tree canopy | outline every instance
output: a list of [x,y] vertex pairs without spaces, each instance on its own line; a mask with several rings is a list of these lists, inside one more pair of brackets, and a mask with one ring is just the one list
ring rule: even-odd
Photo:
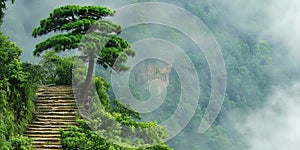
[[[31,35],[35,37],[44,35],[53,32],[62,32],[51,37],[42,42],[38,43],[34,51],[34,56],[39,56],[42,52],[46,50],[53,49],[58,52],[61,51],[70,50],[78,48],[83,48],[87,55],[91,55],[94,57],[98,56],[98,62],[103,65],[107,65],[112,67],[117,58],[121,52],[125,51],[127,55],[133,55],[134,53],[130,51],[130,46],[127,41],[117,36],[122,30],[122,26],[114,24],[108,20],[104,20],[105,17],[114,15],[115,11],[113,11],[105,7],[101,6],[89,6],[67,5],[55,9],[50,13],[49,17],[41,20],[40,22],[40,26],[34,29]],[[100,46],[98,50],[103,51],[101,54],[95,50],[91,52],[90,50],[96,48],[94,47]],[[82,44],[88,42],[92,42],[97,45],[92,46],[93,44],[88,45]],[[109,37],[109,41],[104,39],[106,36],[111,34],[115,34]],[[104,47],[100,44],[105,44]],[[103,39],[105,43],[101,42]]]
[[67,5],[55,9],[50,13],[49,17],[41,20],[39,27],[35,28],[31,35],[35,37],[47,34],[51,32],[62,32],[51,37],[37,44],[33,53],[35,56],[39,56],[43,51],[51,49],[55,50],[57,52],[68,50],[72,50],[77,48],[83,52],[84,57],[88,58],[89,67],[85,84],[82,94],[82,100],[87,102],[87,96],[89,87],[90,87],[94,65],[94,59],[97,58],[97,63],[106,68],[111,68],[117,71],[129,70],[124,64],[128,56],[134,56],[134,52],[130,47],[127,41],[117,36],[117,34],[121,32],[122,26],[114,24],[110,21],[103,18],[114,15],[115,12],[103,6],[89,6]]
[[[2,22],[2,20],[4,16],[4,11],[6,8],[6,4],[7,0],[1,0],[0,3],[0,25]],[[12,3],[16,2],[14,1],[16,0],[11,0]]]

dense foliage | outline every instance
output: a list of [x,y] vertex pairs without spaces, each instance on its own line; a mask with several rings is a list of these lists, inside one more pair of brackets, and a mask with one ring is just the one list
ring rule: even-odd
[[[96,76],[94,80],[95,86],[98,96],[91,101],[91,108],[88,110],[91,112],[81,112],[85,120],[78,120],[79,127],[73,126],[71,130],[65,131],[61,131],[61,142],[65,150],[66,149],[93,149],[97,150],[104,149],[137,149],[134,147],[143,147],[139,149],[153,149],[170,150],[170,148],[165,144],[163,140],[167,135],[166,129],[155,122],[139,122],[135,120],[140,118],[140,114],[136,112],[128,106],[124,105],[117,100],[111,100],[108,94],[108,91],[110,87],[109,83],[104,80],[103,78]],[[154,143],[153,145],[143,146],[148,144],[146,143]]]
[[[177,44],[180,48],[184,49],[196,68],[200,83],[201,93],[199,100],[198,108],[193,118],[186,128],[177,136],[167,143],[175,149],[195,149],[200,150],[204,149],[217,150],[235,150],[248,149],[241,140],[242,136],[233,128],[233,124],[228,123],[228,116],[233,113],[242,116],[248,112],[254,111],[262,106],[271,90],[272,83],[268,70],[272,64],[272,48],[268,41],[262,39],[258,36],[261,29],[254,15],[246,29],[238,23],[231,23],[230,16],[226,16],[225,10],[222,5],[214,5],[220,2],[192,0],[190,1],[181,1],[176,3],[196,15],[208,26],[216,38],[222,49],[226,66],[227,80],[227,88],[223,107],[217,119],[209,130],[202,135],[197,132],[203,115],[208,104],[211,85],[210,69],[204,56],[195,44],[189,38],[175,30],[157,25],[144,25],[134,28],[128,29],[120,35],[132,43],[141,39],[154,38],[161,38]],[[155,111],[141,116],[146,120],[150,120],[154,118],[161,122],[169,118],[174,112],[178,105],[180,94],[180,81],[175,69],[170,71],[170,84],[167,88],[168,92],[163,104]],[[130,85],[131,91],[137,99],[141,100],[146,99],[150,94],[146,83],[145,87],[137,88],[140,84],[135,82],[135,74],[139,73],[139,70],[133,70]],[[244,118],[235,118],[241,120]]]
[[[0,25],[2,22],[2,20],[4,16],[4,11],[6,8],[6,4],[7,0],[1,0],[0,3]],[[13,4],[15,0],[11,0],[11,1]]]
[[[112,69],[118,72],[129,69],[124,64],[128,56],[133,56],[134,52],[130,47],[129,43],[116,35],[122,31],[121,25],[116,25],[109,21],[103,20],[103,18],[109,15],[113,15],[114,12],[104,7],[98,6],[82,6],[68,5],[53,10],[49,17],[40,21],[40,26],[34,29],[32,35],[35,37],[52,32],[61,31],[65,31],[68,33],[59,34],[55,35],[36,45],[34,55],[40,55],[43,51],[47,51],[43,56],[42,67],[45,68],[46,83],[65,84],[70,84],[73,76],[73,84],[82,85],[82,79],[85,68],[84,62],[88,59],[89,64],[84,90],[82,95],[85,95],[86,86],[90,87],[92,76],[94,61],[95,57],[98,64],[107,69]],[[164,142],[163,138],[167,135],[166,129],[155,122],[139,122],[135,119],[141,119],[140,114],[128,107],[115,100],[111,100],[108,95],[109,84],[99,77],[94,78],[96,90],[98,97],[89,97],[89,103],[85,103],[85,106],[78,106],[83,107],[89,106],[89,108],[81,110],[81,117],[85,119],[79,127],[72,127],[71,131],[62,131],[62,142],[64,149],[132,149],[146,145],[145,149],[170,149]],[[82,61],[77,58],[63,58],[54,54],[56,52],[75,49],[76,47],[84,53],[78,58],[84,58]],[[78,68],[82,71],[75,70],[72,77],[72,71],[74,65],[82,65]],[[154,147],[151,143],[155,143]],[[47,50],[53,49],[53,51]]]
[[[35,91],[38,85],[33,81],[31,75],[28,71],[23,69],[22,64],[19,58],[22,51],[16,44],[9,41],[7,37],[3,36],[1,32],[0,35],[0,94],[0,149],[8,149],[21,146],[22,147],[28,145],[26,138],[22,138],[17,135],[22,133],[26,128],[28,123],[32,118],[32,114],[34,110],[34,105],[32,101],[35,95]],[[22,141],[25,142],[22,145]]]
[[19,136],[15,136],[10,139],[10,144],[12,145],[12,149],[15,150],[30,150],[34,147],[33,146],[31,143],[33,140],[29,138],[24,136],[18,135]]
[[55,9],[50,13],[49,17],[40,21],[40,26],[34,29],[32,35],[35,37],[47,34],[53,32],[62,31],[68,33],[57,34],[37,44],[33,53],[37,56],[41,54],[44,51],[52,49],[58,52],[61,51],[72,50],[77,48],[82,51],[83,57],[84,58],[88,59],[89,67],[84,87],[83,86],[81,97],[82,101],[86,103],[88,102],[88,89],[90,88],[95,58],[97,59],[97,63],[106,68],[109,67],[117,71],[123,71],[129,69],[124,64],[128,56],[133,56],[134,52],[130,47],[130,45],[123,39],[117,36],[122,30],[121,26],[104,19],[105,17],[114,15],[115,12],[105,7],[99,6],[89,6],[67,5]]
[[[188,149],[235,150],[247,149],[241,140],[241,135],[229,127],[224,122],[228,114],[235,110],[238,114],[254,111],[263,104],[270,90],[271,84],[267,69],[272,63],[272,48],[268,42],[258,36],[260,29],[253,15],[247,29],[237,23],[227,22],[230,18],[221,5],[214,5],[219,2],[192,0],[178,2],[180,6],[198,16],[211,30],[220,44],[223,52],[226,65],[228,81],[226,95],[222,111],[213,126],[204,134],[197,133],[201,118],[208,103],[210,90],[210,70],[203,55],[193,53],[197,47],[189,40],[175,31],[161,27],[141,26],[143,27],[129,29],[125,32],[135,33],[134,37],[126,37],[126,33],[120,36],[113,36],[101,54],[94,51],[83,51],[85,56],[91,54],[97,58],[97,62],[105,68],[111,68],[117,70],[113,65],[119,55],[126,50],[131,50],[129,44],[123,39],[128,39],[132,42],[145,38],[157,37],[169,40],[175,43],[181,43],[180,47],[184,49],[195,65],[198,73],[202,92],[197,111],[192,120],[182,132],[167,143],[176,149]],[[28,139],[18,136],[23,131],[31,117],[33,109],[32,99],[34,95],[34,90],[38,84],[71,84],[72,58],[64,58],[57,56],[54,52],[69,50],[86,46],[80,44],[85,36],[87,41],[94,39],[94,35],[83,36],[93,24],[112,26],[108,32],[120,33],[121,27],[104,20],[97,23],[98,19],[102,20],[109,15],[113,15],[113,11],[103,7],[86,6],[82,7],[76,6],[64,6],[53,11],[48,18],[41,20],[39,27],[34,30],[33,35],[35,37],[53,32],[64,31],[38,44],[34,52],[35,55],[41,55],[44,50],[54,50],[46,53],[42,56],[43,60],[40,64],[36,65],[20,62],[19,57],[22,50],[1,34],[0,58],[0,149],[19,149],[23,145],[29,148]],[[168,94],[162,106],[151,114],[141,115],[130,109],[114,99],[113,94],[108,95],[109,84],[99,77],[95,79],[99,99],[104,107],[100,109],[93,115],[116,120],[126,125],[137,126],[148,124],[135,121],[142,118],[150,119],[154,116],[160,116],[156,119],[160,122],[168,118],[177,107],[180,95],[180,82],[176,73],[173,69],[170,74],[170,84],[168,88]],[[62,144],[65,149],[126,149],[105,139],[91,129],[87,122],[78,119],[79,127],[72,127],[70,131],[62,131]],[[137,83],[131,80],[130,85],[133,95],[140,99],[147,99],[149,93],[145,87],[139,88]],[[119,67],[129,69],[122,64],[128,56],[133,55],[133,51],[128,51]],[[0,15],[3,16],[6,0],[2,0],[0,5],[1,9]],[[151,149],[170,149],[163,143],[157,147],[151,147]],[[116,133],[120,132],[119,127],[113,126]],[[104,74],[102,69],[101,76],[109,76],[109,73]],[[96,16],[93,12],[99,12],[100,16]],[[145,0],[134,0],[139,3]],[[153,121],[151,125],[158,126]],[[161,33],[162,29],[167,31]],[[158,131],[164,130],[160,127]],[[92,10],[86,12],[86,9]],[[166,136],[164,132],[162,137]]]
[[42,57],[41,66],[43,69],[45,84],[67,85],[71,85],[72,83],[72,71],[74,58],[72,57],[61,57],[57,55],[56,55],[55,51],[47,51]]
[[[89,126],[82,120],[78,120],[78,126],[72,126],[70,130],[66,131],[61,131],[62,137],[61,135],[62,140],[62,144],[64,149],[69,150],[77,149],[84,150],[132,150],[135,148],[129,148],[125,146],[121,146],[109,141],[98,134],[94,131],[92,129],[91,131]],[[150,147],[140,148],[140,150],[171,150],[167,145],[161,144],[162,145],[157,145]]]

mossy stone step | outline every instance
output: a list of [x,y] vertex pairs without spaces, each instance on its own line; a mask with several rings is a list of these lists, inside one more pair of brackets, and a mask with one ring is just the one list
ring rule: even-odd
[[62,111],[54,112],[48,111],[50,112],[43,111],[42,112],[38,112],[36,116],[41,115],[49,115],[62,116],[60,115],[67,116],[74,116],[79,113],[76,111],[68,112],[70,111]]
[[39,109],[42,110],[40,109],[45,110],[43,109],[50,110],[58,110],[56,109],[64,110],[75,109],[76,111],[77,107],[76,105],[71,105],[67,106],[69,105],[65,106],[63,105],[51,106],[45,105],[47,106],[41,105],[37,105],[36,107],[38,111]]
[[71,126],[69,125],[52,125],[38,124],[31,124],[27,127],[30,128],[68,128]]
[[[29,127],[28,126],[27,131],[60,131],[62,129],[64,128],[59,127],[51,128],[36,127]],[[66,128],[63,129],[68,129],[70,127],[66,127]]]
[[38,112],[35,114],[42,113],[40,114],[45,113],[56,113],[60,112],[64,113],[71,112],[76,112],[77,114],[78,110],[77,108],[44,108],[42,109],[37,109]]
[[52,103],[75,103],[77,102],[73,99],[71,99],[67,100],[69,99],[61,100],[60,99],[54,100],[49,100],[43,99],[45,100],[36,100],[33,102],[37,103],[41,103],[45,104]]
[[34,145],[34,148],[47,148],[50,149],[48,148],[53,149],[55,148],[56,149],[62,149],[62,146],[59,144],[50,144],[52,145],[48,144],[50,145]]
[[46,138],[40,137],[35,137],[37,138],[32,138],[36,141],[58,141],[61,139],[58,137],[54,138],[56,137],[44,137]]
[[76,116],[78,112],[75,96],[78,90],[73,90],[71,86],[56,86],[50,85],[52,86],[47,86],[39,88],[36,94],[36,98],[34,102],[36,106],[36,110],[35,114],[34,121],[30,124],[25,132],[25,136],[26,135],[34,140],[32,143],[34,146],[33,150],[62,150],[60,142],[60,129],[65,129],[66,130],[70,128],[70,125],[75,125],[77,124],[75,120]]
[[78,124],[74,121],[75,122],[53,122],[55,121],[51,122],[38,121],[34,121],[34,122],[30,124],[39,125],[75,125]]
[[35,138],[60,138],[60,134],[37,134],[33,133],[35,134],[27,134],[27,136],[34,139]]
[[49,122],[60,122],[71,123],[69,122],[73,123],[76,122],[75,119],[71,119],[57,118],[52,118],[54,119],[50,118],[45,119],[41,118],[36,118],[36,121]]
[[38,141],[40,140],[36,141],[33,141],[32,144],[37,145],[60,145],[59,139],[55,140],[57,141]]
[[39,96],[35,99],[38,100],[63,100],[74,99],[74,97],[72,96],[49,96],[51,97],[47,96]]
[[58,130],[53,131],[49,130],[41,130],[43,131],[37,130],[26,130],[25,133],[28,134],[60,134],[60,131]]
[[41,119],[46,118],[44,119],[51,118],[55,118],[68,119],[69,120],[70,119],[74,120],[76,116],[74,115],[55,115],[51,114],[43,115],[40,114],[36,115],[36,118],[43,118]]
[[75,103],[57,103],[53,102],[55,103],[38,103],[36,104],[37,108],[39,106],[77,106],[77,104]]

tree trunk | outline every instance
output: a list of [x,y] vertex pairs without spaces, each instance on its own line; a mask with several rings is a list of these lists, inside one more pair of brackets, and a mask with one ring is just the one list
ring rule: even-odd
[[92,78],[93,74],[94,66],[94,57],[90,56],[89,57],[88,71],[87,76],[84,87],[82,94],[81,99],[84,104],[87,104],[88,102],[88,92],[91,85]]

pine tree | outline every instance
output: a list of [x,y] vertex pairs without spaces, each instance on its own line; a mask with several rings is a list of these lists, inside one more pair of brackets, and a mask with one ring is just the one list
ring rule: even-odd
[[89,88],[91,84],[95,60],[96,57],[97,63],[101,65],[105,68],[109,68],[118,72],[127,70],[130,68],[123,64],[127,60],[128,56],[134,56],[135,52],[131,48],[128,42],[117,35],[122,31],[122,26],[115,24],[104,18],[108,16],[113,16],[115,12],[105,7],[99,6],[89,6],[67,5],[55,9],[50,13],[49,17],[40,21],[39,27],[35,28],[32,34],[35,37],[48,34],[52,32],[54,33],[61,32],[37,44],[33,53],[35,56],[39,56],[44,51],[52,49],[58,52],[75,49],[77,48],[83,52],[84,57],[88,62],[88,71],[84,87],[82,92],[81,99],[84,103],[88,102],[87,96]]

